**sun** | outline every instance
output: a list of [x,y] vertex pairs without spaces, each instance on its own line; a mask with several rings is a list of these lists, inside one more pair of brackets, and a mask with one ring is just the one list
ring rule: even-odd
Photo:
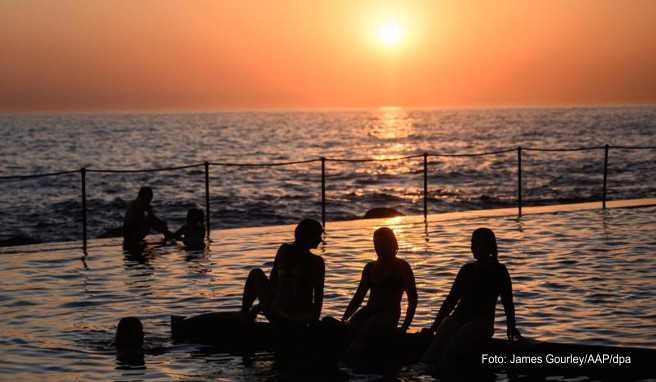
[[381,25],[378,30],[378,34],[381,41],[386,45],[391,46],[396,45],[400,42],[402,35],[400,26],[394,22],[388,22],[388,23]]

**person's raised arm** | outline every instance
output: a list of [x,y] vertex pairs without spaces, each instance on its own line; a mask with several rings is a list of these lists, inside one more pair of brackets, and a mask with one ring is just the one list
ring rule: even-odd
[[405,333],[410,326],[414,317],[418,301],[418,297],[415,278],[411,267],[408,263],[404,263],[406,268],[404,273],[405,285],[405,290],[408,300],[407,308],[404,321],[401,327],[401,331]]
[[370,265],[368,264],[364,267],[358,287],[343,316],[342,321],[348,320],[359,307],[364,299],[369,289],[369,269]]
[[501,299],[506,317],[507,329],[507,335],[509,340],[521,338],[521,335],[516,327],[515,309],[513,300],[512,283],[510,276],[507,269],[504,265],[501,265]]
[[449,293],[445,299],[430,329],[431,332],[436,332],[443,319],[447,317],[451,312],[459,301],[462,294],[462,289],[464,280],[466,276],[467,270],[467,265],[464,265],[459,271]]
[[321,257],[317,257],[317,269],[315,275],[313,290],[313,304],[312,321],[318,321],[320,318],[322,308],[323,300],[324,289],[325,273],[325,262]]

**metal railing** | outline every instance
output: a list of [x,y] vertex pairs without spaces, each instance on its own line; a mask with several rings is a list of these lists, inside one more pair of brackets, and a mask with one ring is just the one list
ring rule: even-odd
[[237,162],[206,162],[182,166],[142,169],[100,169],[84,168],[77,170],[25,175],[0,176],[0,181],[15,181],[80,173],[81,183],[82,233],[83,249],[86,253],[88,239],[87,228],[87,192],[86,181],[87,173],[146,173],[181,170],[200,167],[204,167],[205,183],[205,208],[207,239],[210,239],[211,224],[210,215],[210,197],[209,172],[211,166],[236,167],[274,167],[321,162],[321,217],[323,226],[326,227],[326,162],[333,162],[356,163],[394,161],[423,158],[423,215],[427,220],[428,212],[428,175],[429,157],[475,157],[504,154],[516,151],[517,155],[517,205],[518,217],[522,216],[523,199],[522,194],[522,155],[523,151],[546,152],[568,152],[604,150],[603,182],[602,187],[602,208],[606,209],[609,149],[626,150],[656,150],[656,146],[612,146],[607,144],[602,146],[567,148],[555,148],[517,147],[501,149],[487,152],[444,154],[426,152],[422,154],[390,158],[362,158],[352,159],[323,157],[299,161],[257,163]]

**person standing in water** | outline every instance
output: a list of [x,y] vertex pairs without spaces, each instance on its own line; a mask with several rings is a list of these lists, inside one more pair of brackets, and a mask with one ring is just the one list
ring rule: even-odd
[[[462,357],[483,345],[493,336],[496,303],[500,295],[505,312],[507,325],[507,335],[510,340],[522,338],[516,327],[511,278],[506,267],[497,260],[498,251],[495,235],[491,229],[479,228],[473,232],[471,240],[471,250],[476,261],[465,264],[459,271],[448,295],[444,301],[431,327],[422,331],[437,334],[422,358],[423,362],[445,366],[452,365]],[[452,315],[448,315],[455,309]]]
[[[242,319],[247,322],[253,322],[257,314],[260,310],[274,326],[286,328],[291,327],[305,327],[318,321],[320,316],[323,302],[323,297],[325,270],[324,260],[320,256],[313,254],[310,250],[318,247],[322,240],[323,226],[314,219],[305,219],[297,225],[295,232],[295,241],[290,244],[282,244],[278,249],[269,278],[260,268],[251,270],[246,281],[243,294],[241,311]],[[259,299],[259,306],[253,307],[254,300]]]
[[[354,339],[347,353],[352,356],[356,356],[366,349],[368,340],[372,338],[391,336],[398,332],[397,327],[400,318],[402,298],[404,291],[407,295],[408,303],[403,323],[400,328],[400,332],[404,332],[409,328],[414,316],[418,300],[414,274],[409,263],[402,259],[396,257],[398,250],[398,243],[393,231],[386,227],[375,230],[373,238],[377,260],[367,263],[364,267],[359,285],[341,320],[348,321],[354,335]],[[355,313],[362,303],[369,289],[371,292],[366,306]]]
[[156,217],[150,204],[153,198],[153,192],[151,188],[145,186],[140,188],[137,198],[128,204],[128,208],[124,217],[123,228],[124,247],[133,248],[140,246],[143,242],[144,237],[149,234],[151,230],[161,233],[168,239],[171,235],[165,222]]

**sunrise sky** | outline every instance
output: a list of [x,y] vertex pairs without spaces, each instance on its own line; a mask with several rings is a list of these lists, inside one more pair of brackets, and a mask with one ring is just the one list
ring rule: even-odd
[[305,1],[105,0],[0,0],[0,111],[46,111],[218,110],[275,108],[353,108],[392,105],[411,107],[436,107],[631,104],[656,103],[656,0],[560,0],[474,1],[442,0],[397,2],[354,0]]

